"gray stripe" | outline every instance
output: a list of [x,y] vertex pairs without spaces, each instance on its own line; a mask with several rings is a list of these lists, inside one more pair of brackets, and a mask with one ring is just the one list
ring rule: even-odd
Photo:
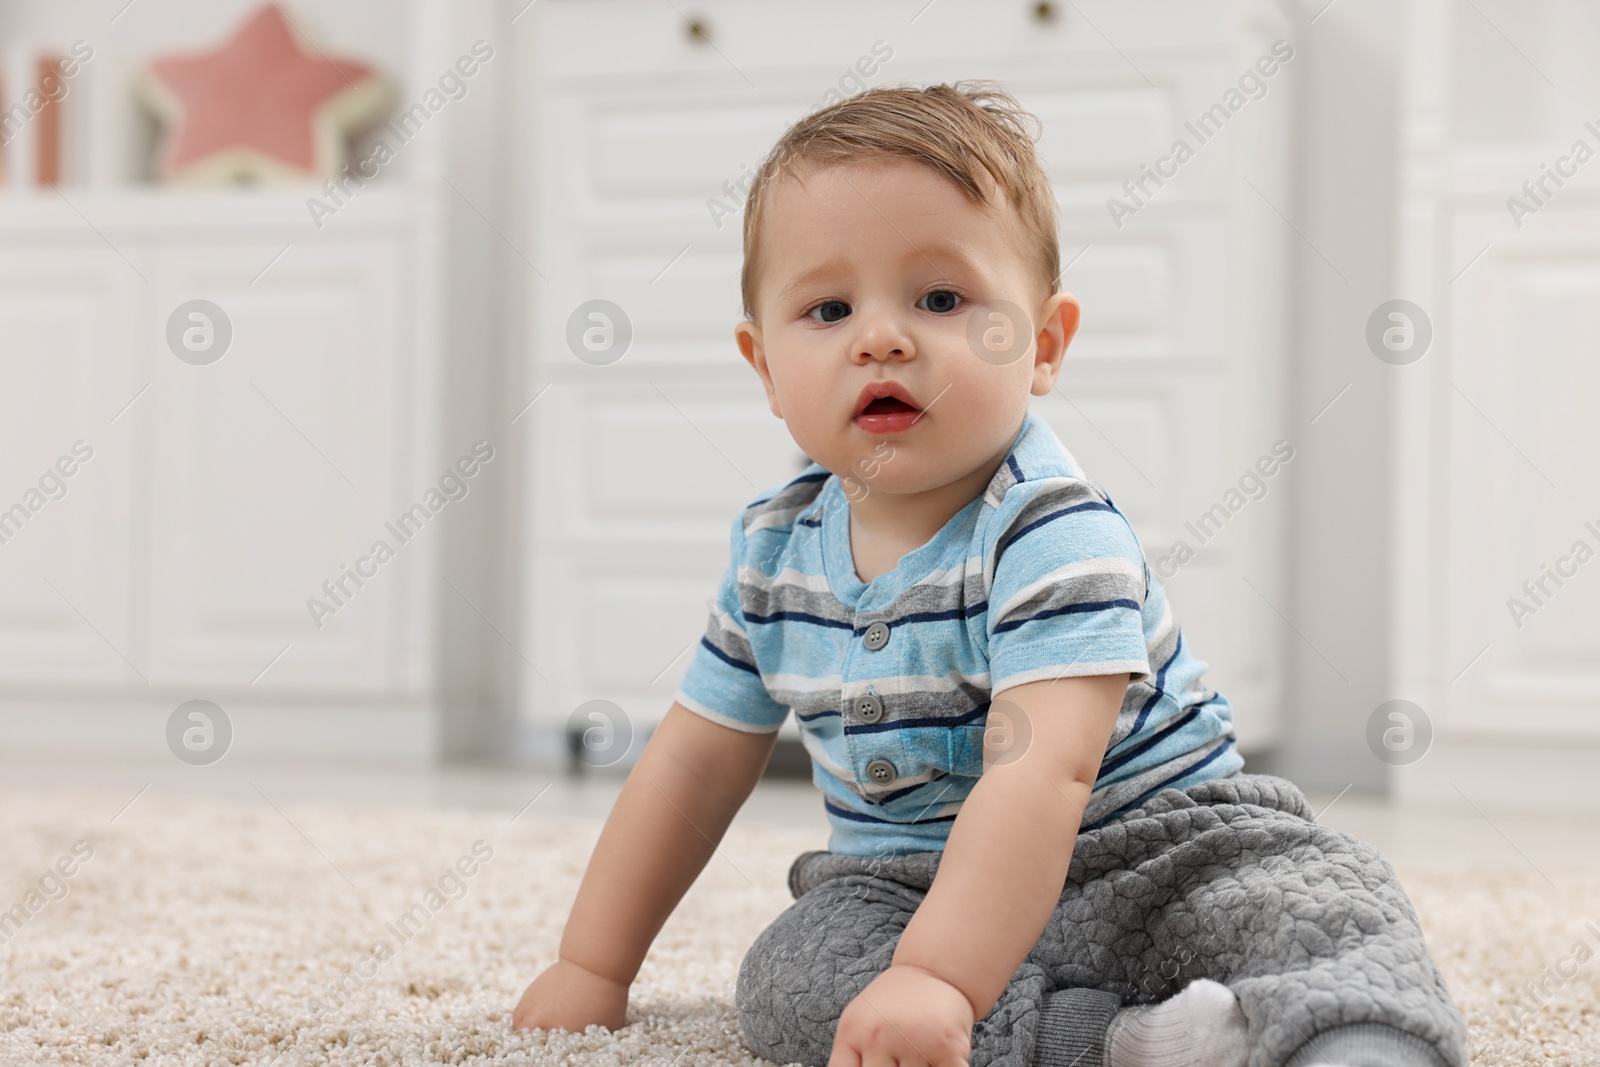
[[[1010,463],[1003,459],[985,490],[985,494],[996,506],[1010,488],[1019,483],[1012,470]],[[1013,452],[1005,458],[1009,460],[1019,453]],[[1017,445],[1020,451],[1020,440]]]
[[747,506],[743,514],[744,529],[748,532],[759,518],[763,527],[776,527],[792,524],[799,513],[812,504],[833,478],[829,477],[808,481],[791,480],[765,501]]
[[[937,690],[919,689],[898,693],[878,693],[883,704],[884,714],[879,724],[921,718],[951,719],[970,713],[990,700],[989,687],[972,684],[951,672],[952,688]],[[856,723],[860,721],[853,713],[847,717],[847,722]],[[973,725],[981,725],[975,719]]]
[[754,576],[741,579],[739,583],[740,599],[746,615],[767,617],[780,613],[802,613],[847,626],[855,626],[857,616],[837,600],[829,589],[811,590],[795,583],[775,581],[758,570]]
[[1166,665],[1176,651],[1181,635],[1181,629],[1178,625],[1175,617],[1169,616],[1171,624],[1163,635],[1158,633],[1152,645],[1147,639],[1147,656],[1153,677]]
[[720,620],[720,612],[714,605],[708,619],[704,640],[726,655],[754,668],[758,665],[749,639],[738,629],[737,620],[730,619],[734,624],[734,629],[729,629],[723,626]]
[[1157,691],[1151,682],[1142,680],[1129,684],[1107,745],[1107,751],[1126,740],[1132,733],[1134,725],[1144,707]]
[[1134,777],[1093,793],[1083,818],[1084,825],[1090,825],[1102,819],[1141,796],[1162,781],[1185,773],[1204,761],[1219,748],[1228,743],[1231,733],[1222,735],[1204,748],[1185,753],[1179,759],[1162,763],[1138,774]]
[[[881,699],[884,713],[877,725],[920,718],[953,719],[970,713],[991,699],[987,684],[978,684],[953,670],[946,673],[949,686],[938,688],[919,688],[901,692],[884,692],[884,679],[870,679],[851,683],[844,688],[807,689],[781,686],[768,680],[768,689],[774,700],[793,708],[797,716],[812,716],[826,712],[840,712],[845,725],[860,725],[864,723],[851,706],[857,697],[870,691]],[[938,728],[934,723],[927,728]]]
[[1142,580],[1121,571],[1108,571],[1061,578],[1042,586],[1028,599],[1011,607],[1004,616],[993,620],[991,630],[997,630],[1001,624],[1014,620],[1025,620],[1039,613],[1066,607],[1076,603],[1097,602],[1125,599],[1138,603],[1142,602]]
[[1009,525],[1002,531],[997,543],[999,552],[1003,552],[1016,532],[1055,511],[1087,503],[1105,503],[1104,499],[1088,482],[1074,478],[1057,478],[1038,488]]
[[[909,614],[938,613],[961,611],[969,606],[983,604],[986,596],[981,562],[975,567],[969,566],[968,545],[964,544],[934,567],[935,572],[946,571],[957,566],[967,567],[960,581],[946,581],[942,584],[919,583],[902,592],[894,605],[897,611],[873,613],[871,617],[891,623]],[[964,614],[954,618],[964,619]]]
[[[983,604],[985,595],[983,573],[978,569],[970,569],[960,581],[937,584],[920,582],[902,591],[889,610],[852,612],[840,604],[830,588],[812,589],[793,581],[778,579],[770,573],[781,568],[769,567],[745,575],[740,581],[741,599],[747,614],[768,616],[779,613],[802,613],[859,627],[878,621],[894,624],[909,615],[927,613],[955,613],[952,618],[962,620],[969,605]],[[967,557],[967,546],[963,544],[952,550],[950,559],[942,560],[933,568],[935,573],[963,563]],[[819,579],[826,571],[811,576]]]

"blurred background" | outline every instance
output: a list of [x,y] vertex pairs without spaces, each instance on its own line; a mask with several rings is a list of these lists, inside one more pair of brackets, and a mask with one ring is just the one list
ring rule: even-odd
[[[1350,790],[1449,805],[1593,808],[1600,739],[1600,360],[1600,83],[1600,11],[1574,0],[1053,3],[609,0],[324,0],[268,6],[252,0],[9,0],[0,10],[0,366],[0,750],[9,769],[229,763],[354,768],[626,769],[667,705],[702,631],[735,511],[806,464],[734,346],[744,193],[763,156],[789,122],[868,86],[992,77],[1042,119],[1039,150],[1059,201],[1063,281],[1084,307],[1060,389],[1034,406],[1129,516],[1213,685],[1230,697],[1248,763],[1334,797]],[[805,769],[790,722],[772,770]]]

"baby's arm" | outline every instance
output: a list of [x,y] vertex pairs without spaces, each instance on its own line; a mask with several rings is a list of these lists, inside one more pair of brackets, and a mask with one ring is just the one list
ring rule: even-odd
[[732,819],[759,779],[778,735],[746,732],[720,725],[674,702],[625,782],[594,849],[563,933],[557,961],[530,984],[513,1013],[513,1027],[580,1031],[591,1022],[613,1030],[625,1024],[628,990],[654,938],[710,857]]
[[1022,757],[988,765],[954,822],[935,881],[901,937],[893,962],[920,966],[965,991],[979,1017],[987,1013],[1040,936],[1062,893],[1083,811],[1088,804],[1127,685],[1127,673],[1032,682],[1002,692],[999,702],[1017,706],[1032,735]]
[[[864,989],[842,1014],[833,1049],[837,1058],[843,1045],[871,1063],[873,1051],[902,1062],[965,1063],[972,1024],[987,1014],[1042,933],[1061,895],[1078,830],[1127,687],[1127,673],[1030,682],[998,693],[989,715],[998,716],[1009,702],[1032,736],[1020,758],[1013,750],[1000,759],[986,742],[985,769],[954,821],[935,880],[899,939],[890,967]],[[967,1000],[964,1005],[950,999],[951,986]],[[840,1062],[857,1063],[847,1054]]]

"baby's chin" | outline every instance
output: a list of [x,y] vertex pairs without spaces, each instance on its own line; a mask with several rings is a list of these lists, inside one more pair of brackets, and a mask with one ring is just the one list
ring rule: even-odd
[[959,470],[940,464],[920,463],[912,467],[903,451],[892,460],[902,466],[891,475],[881,463],[875,474],[870,461],[863,466],[852,467],[847,464],[827,468],[838,478],[846,497],[854,501],[870,495],[882,499],[910,498],[946,487],[958,479]]

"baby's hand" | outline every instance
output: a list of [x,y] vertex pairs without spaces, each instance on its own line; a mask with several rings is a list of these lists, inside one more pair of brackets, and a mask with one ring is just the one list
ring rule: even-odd
[[610,1031],[624,1026],[629,987],[592,973],[566,960],[559,960],[543,972],[528,986],[514,1010],[512,1028],[559,1029],[581,1033],[590,1023],[597,1023]]
[[907,965],[891,965],[847,1005],[839,1020],[828,1067],[860,1067],[864,1064],[894,1064],[900,1067],[965,1067],[968,1061],[974,1017],[972,1004],[961,990],[922,969]]

